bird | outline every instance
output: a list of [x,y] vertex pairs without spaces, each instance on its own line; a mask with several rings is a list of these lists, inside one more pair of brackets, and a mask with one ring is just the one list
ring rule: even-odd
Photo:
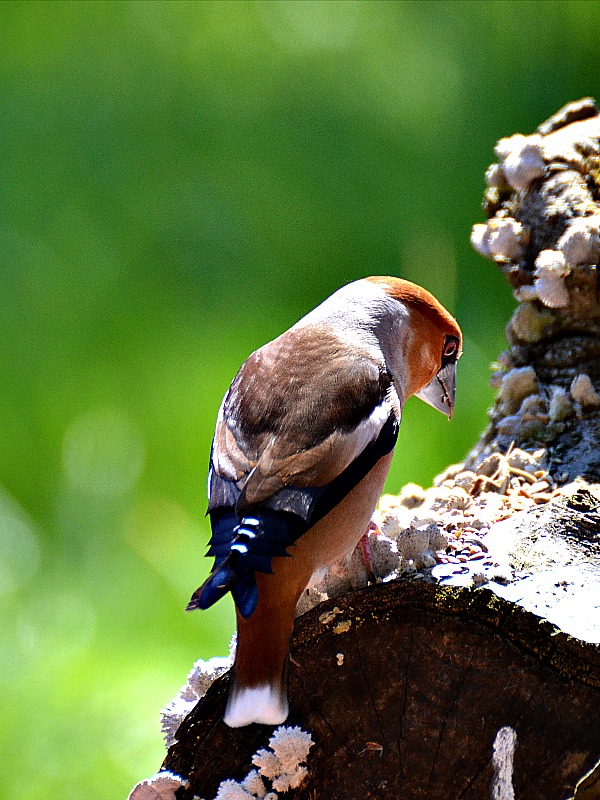
[[414,394],[451,419],[455,402],[456,364],[462,350],[462,334],[457,321],[430,292],[413,283],[396,277],[371,276],[344,285],[277,338],[252,353],[238,371],[220,406],[211,450],[208,481],[208,509],[212,532],[207,555],[215,558],[213,570],[191,598],[186,610],[206,609],[230,592],[236,605],[237,643],[224,716],[224,723],[233,729],[251,724],[279,725],[288,717],[287,673],[296,606],[304,589],[318,581],[330,565],[348,557],[367,530],[389,470],[405,402]]

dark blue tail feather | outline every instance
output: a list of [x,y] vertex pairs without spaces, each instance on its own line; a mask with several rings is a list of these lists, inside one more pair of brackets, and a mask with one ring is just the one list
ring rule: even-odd
[[236,606],[242,616],[246,619],[250,617],[256,608],[258,601],[258,588],[254,574],[249,574],[233,585],[231,592]]
[[207,555],[216,557],[213,569],[207,579],[191,598],[186,610],[207,609],[230,591],[238,609],[245,618],[249,617],[255,609],[258,601],[258,590],[255,577],[256,572],[272,574],[272,557],[289,557],[287,550],[307,528],[306,523],[296,515],[288,512],[266,510],[240,518],[230,509],[210,513],[213,531]]
[[212,571],[209,577],[194,594],[188,603],[187,610],[198,609],[207,609],[223,597],[230,590],[232,581],[235,581],[235,573],[233,569],[230,565],[224,564]]

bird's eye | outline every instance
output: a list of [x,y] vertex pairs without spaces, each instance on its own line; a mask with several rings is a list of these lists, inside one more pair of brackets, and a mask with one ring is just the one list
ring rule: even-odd
[[458,343],[455,339],[451,339],[445,343],[443,351],[443,358],[446,359],[454,357],[457,353],[458,349]]

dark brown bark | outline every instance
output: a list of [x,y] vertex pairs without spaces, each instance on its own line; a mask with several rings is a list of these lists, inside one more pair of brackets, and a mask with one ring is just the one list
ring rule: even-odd
[[[562,800],[571,796],[579,779],[596,765],[600,751],[600,647],[567,635],[548,622],[484,588],[477,591],[439,586],[415,579],[369,587],[322,604],[298,620],[294,637],[290,675],[291,723],[311,732],[316,743],[308,759],[309,779],[293,795],[298,798],[327,797],[357,799],[488,798],[494,781],[492,746],[499,729],[510,725],[518,736],[514,762],[514,796],[531,800]],[[255,725],[233,732],[221,722],[228,681],[226,676],[215,682],[178,731],[178,742],[171,748],[163,767],[189,779],[190,787],[180,798],[213,797],[224,777],[242,779],[251,767],[252,754],[266,745],[270,729]],[[529,512],[529,536],[553,534],[563,538],[572,563],[600,565],[600,504],[583,490],[572,498]],[[344,620],[352,623],[343,634],[334,631]]]
[[[290,681],[293,714],[289,721],[311,731],[316,744],[309,757],[309,779],[294,795],[297,799],[324,797],[354,799],[488,798],[493,781],[492,744],[499,729],[509,725],[517,731],[514,783],[516,797],[535,800],[569,797],[578,779],[595,764],[600,748],[600,651],[557,631],[552,625],[485,590],[441,589],[429,583],[413,581],[380,585],[339,597],[301,617],[295,634]],[[227,684],[227,677],[216,682],[179,730],[179,741],[169,752],[164,767],[190,779],[190,788],[180,798],[213,797],[223,776],[242,778],[250,767],[252,754],[266,743],[268,730],[258,725],[232,732],[220,721]],[[336,607],[341,611],[330,625],[319,622],[322,613]],[[333,625],[344,619],[353,620],[347,633],[333,634]],[[344,653],[343,666],[337,666],[337,653]]]

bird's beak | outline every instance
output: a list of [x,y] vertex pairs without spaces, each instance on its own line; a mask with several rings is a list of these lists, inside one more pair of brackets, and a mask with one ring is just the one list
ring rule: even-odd
[[447,364],[441,368],[431,382],[418,392],[415,395],[444,414],[450,419],[452,418],[455,398],[456,384],[456,362]]

